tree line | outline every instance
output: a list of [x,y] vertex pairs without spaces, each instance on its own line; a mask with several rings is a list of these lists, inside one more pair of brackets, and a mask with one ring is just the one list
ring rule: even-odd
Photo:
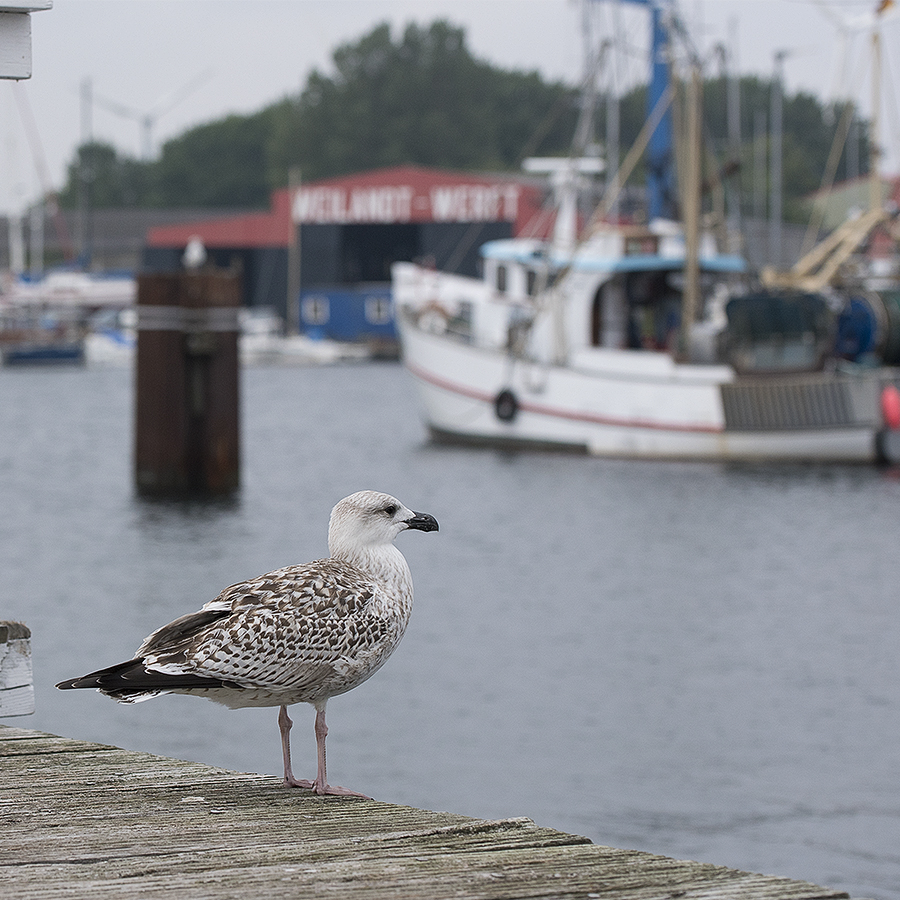
[[[92,142],[78,147],[59,200],[67,208],[86,201],[96,207],[266,207],[272,190],[287,185],[290,170],[298,167],[305,181],[393,165],[414,164],[470,171],[517,171],[525,155],[563,155],[570,149],[579,107],[578,88],[544,80],[537,72],[505,70],[473,57],[467,46],[464,30],[440,19],[425,27],[410,23],[395,42],[386,22],[356,41],[341,45],[333,53],[334,74],[312,70],[302,91],[248,115],[232,115],[192,128],[165,143],[157,159],[144,162],[124,154],[108,143]],[[824,106],[811,95],[801,93],[783,98],[783,173],[786,217],[801,216],[801,198],[820,186],[840,110]],[[744,197],[750,196],[755,161],[768,135],[759,131],[760,115],[769,109],[772,82],[752,75],[739,79],[742,143],[738,149],[728,146],[726,78],[705,80],[704,121],[709,145],[716,149],[722,166],[738,171]],[[646,89],[638,86],[620,99],[620,145],[626,149],[636,139],[645,119]],[[861,174],[867,170],[867,129],[864,121],[856,131],[859,154],[845,153],[837,177],[849,175],[857,157]]]

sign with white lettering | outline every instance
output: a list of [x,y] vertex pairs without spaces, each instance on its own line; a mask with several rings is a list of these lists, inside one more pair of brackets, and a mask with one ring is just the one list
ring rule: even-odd
[[342,186],[311,185],[300,189],[295,195],[292,210],[293,221],[303,224],[394,223],[419,222],[479,222],[500,221],[515,222],[518,213],[520,186],[508,183],[495,184],[475,183],[445,184],[435,183],[424,189],[418,189],[411,184]]

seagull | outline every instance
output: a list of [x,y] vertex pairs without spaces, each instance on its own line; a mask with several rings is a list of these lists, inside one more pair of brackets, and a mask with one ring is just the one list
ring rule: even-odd
[[[327,783],[325,757],[325,710],[328,699],[359,686],[383,665],[403,637],[411,611],[413,596],[411,573],[404,557],[393,541],[405,530],[438,531],[438,521],[429,514],[411,511],[390,494],[362,490],[343,499],[332,509],[328,534],[329,558],[283,568],[228,587],[198,611],[179,618],[153,632],[143,642],[132,659],[55,685],[60,689],[94,688],[122,703],[138,702],[167,693],[198,695],[233,708],[279,706],[278,722],[281,738],[285,786],[311,789],[316,795],[365,796]],[[317,776],[314,781],[294,778],[291,766],[289,705],[306,701],[316,709]]]

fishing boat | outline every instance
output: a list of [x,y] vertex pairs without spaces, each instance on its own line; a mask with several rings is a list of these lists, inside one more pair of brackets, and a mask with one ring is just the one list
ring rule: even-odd
[[[772,277],[768,285],[752,290],[741,257],[719,251],[712,236],[700,229],[699,113],[684,128],[688,141],[680,223],[666,216],[664,197],[669,187],[659,165],[648,165],[648,219],[644,225],[609,220],[610,192],[577,238],[576,190],[585,168],[579,157],[546,165],[554,181],[557,211],[553,234],[548,239],[520,238],[489,242],[482,247],[483,277],[475,280],[407,262],[393,264],[393,293],[404,364],[414,379],[427,428],[437,440],[505,446],[575,450],[603,456],[705,460],[871,462],[896,456],[900,419],[900,292],[862,299],[879,335],[869,341],[870,353],[838,353],[836,346],[851,344],[854,326],[846,295],[828,291],[826,281],[852,255],[849,242],[835,241],[802,261],[793,279]],[[672,159],[671,132],[664,111],[669,88],[658,61],[670,57],[658,43],[666,39],[659,4],[650,4],[654,45],[646,144]],[[865,236],[889,215],[881,211],[851,231]],[[625,162],[619,177],[612,179],[613,195],[627,175]],[[685,108],[700,109],[695,97]]]

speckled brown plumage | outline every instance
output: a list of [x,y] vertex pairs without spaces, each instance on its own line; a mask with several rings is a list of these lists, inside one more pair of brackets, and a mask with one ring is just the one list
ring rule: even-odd
[[[350,690],[369,678],[385,662],[404,634],[412,606],[412,581],[406,561],[392,541],[403,529],[438,530],[434,517],[411,511],[390,495],[363,490],[339,502],[332,512],[329,528],[329,558],[277,570],[228,587],[198,611],[179,618],[148,635],[131,660],[58,684],[59,689],[93,688],[122,702],[137,702],[166,693],[196,694],[234,708],[278,705],[286,785],[311,787],[319,793],[353,793],[328,786],[325,777],[325,706],[329,698]],[[296,780],[291,773],[287,706],[304,701],[317,707],[316,728],[319,763],[315,782]]]

